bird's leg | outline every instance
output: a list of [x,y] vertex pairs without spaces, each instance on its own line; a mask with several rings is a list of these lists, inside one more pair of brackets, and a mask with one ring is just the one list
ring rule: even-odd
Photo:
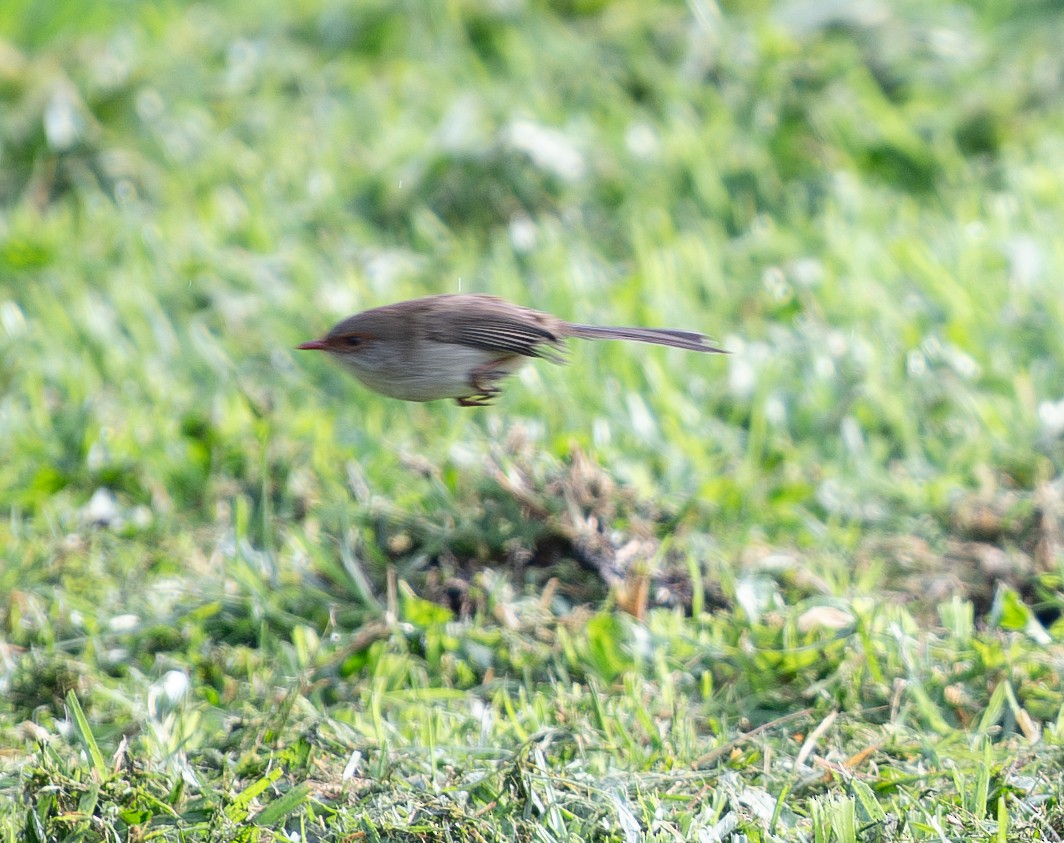
[[[480,407],[490,405],[494,395],[473,395],[454,399],[459,406],[466,407]],[[496,393],[499,391],[496,388]]]
[[469,396],[457,398],[456,402],[461,406],[487,406],[501,391],[501,387],[496,386],[494,382],[500,380],[510,374],[511,369],[505,365],[512,359],[508,356],[487,362],[473,369],[470,374],[470,384],[473,390]]

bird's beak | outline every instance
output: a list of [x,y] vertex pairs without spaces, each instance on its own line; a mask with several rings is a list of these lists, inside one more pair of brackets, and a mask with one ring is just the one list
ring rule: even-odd
[[296,346],[296,349],[301,350],[327,350],[329,347],[328,343],[322,339],[317,339],[315,340],[308,341]]

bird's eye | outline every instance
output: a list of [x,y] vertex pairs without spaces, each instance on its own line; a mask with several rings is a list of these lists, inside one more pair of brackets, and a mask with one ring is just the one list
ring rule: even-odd
[[354,348],[360,346],[363,341],[362,337],[358,335],[349,335],[343,338],[344,345],[350,348]]

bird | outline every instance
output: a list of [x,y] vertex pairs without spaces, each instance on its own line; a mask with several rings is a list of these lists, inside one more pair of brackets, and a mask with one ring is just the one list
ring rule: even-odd
[[597,340],[616,339],[649,343],[705,353],[726,353],[703,334],[693,331],[636,327],[608,327],[575,323],[486,294],[469,293],[436,295],[403,301],[363,311],[338,322],[325,336],[295,346],[300,350],[319,350],[327,353],[367,387],[389,397],[418,403],[453,398],[460,407],[486,406],[502,391],[499,382],[530,359],[539,358],[562,364],[566,338]]

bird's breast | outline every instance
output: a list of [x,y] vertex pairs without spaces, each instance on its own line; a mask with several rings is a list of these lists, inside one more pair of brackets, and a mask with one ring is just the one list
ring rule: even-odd
[[403,400],[422,402],[441,399],[466,397],[476,393],[471,380],[484,366],[510,374],[528,358],[512,356],[464,345],[429,341],[420,343],[405,354],[397,355],[384,349],[374,349],[371,345],[356,353],[342,356],[341,361],[355,377],[368,387],[382,394]]

